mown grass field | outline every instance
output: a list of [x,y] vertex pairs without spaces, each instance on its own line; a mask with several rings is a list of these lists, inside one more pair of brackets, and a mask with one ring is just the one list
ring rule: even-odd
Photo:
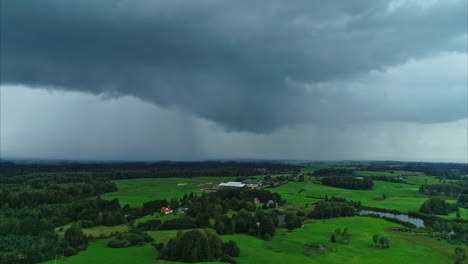
[[140,179],[118,180],[114,181],[118,187],[118,191],[102,195],[101,198],[106,199],[112,199],[117,198],[122,206],[128,204],[133,207],[141,206],[144,202],[161,199],[168,199],[176,197],[181,197],[192,192],[196,193],[200,193],[203,188],[206,188],[216,184],[235,179],[231,177],[199,177],[191,179],[183,178],[156,178]]
[[[360,201],[367,206],[394,209],[402,212],[417,211],[421,205],[428,197],[418,192],[419,186],[406,184],[378,181],[374,181],[374,186],[372,190],[351,190],[326,186],[318,184],[312,183],[293,182],[271,189],[271,191],[278,192],[286,199],[288,203],[303,204],[312,203],[318,200],[305,196],[318,197],[324,197],[325,195],[345,198],[349,200]],[[383,193],[388,198],[381,200]]]
[[[124,248],[116,249],[107,247],[107,244],[110,239],[101,239],[91,243],[86,250],[80,252],[76,255],[62,260],[57,260],[57,263],[70,264],[146,264],[151,264],[157,255],[157,251],[152,246],[148,245],[137,247]],[[56,260],[50,260],[52,261],[45,262],[42,264],[54,264]]]

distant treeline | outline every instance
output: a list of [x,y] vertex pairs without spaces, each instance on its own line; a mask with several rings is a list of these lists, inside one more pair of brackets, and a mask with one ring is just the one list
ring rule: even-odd
[[387,182],[402,183],[407,183],[398,177],[379,176],[367,176],[367,178],[369,178],[373,180],[375,180]]
[[468,174],[468,163],[436,163],[414,162],[371,162],[366,164],[359,163],[351,165],[359,170],[374,171],[391,171],[396,170],[401,171],[422,172],[427,175],[436,176],[449,179],[459,179],[464,176]]
[[316,170],[313,172],[313,176],[324,177],[334,177],[351,176],[355,176],[355,174],[353,170],[347,169],[325,168],[327,169],[320,169]]
[[[276,174],[291,173],[300,171],[301,167],[297,166],[279,163],[257,162],[165,162],[145,163],[141,162],[135,163],[71,163],[49,164],[18,164],[11,162],[0,162],[0,176],[3,183],[18,183],[16,176],[32,173],[67,173],[86,172],[89,176],[96,177],[106,177],[110,179],[149,178],[182,177],[187,178],[205,176],[251,176],[265,174]],[[12,181],[9,177],[16,177]]]
[[456,182],[453,182],[437,184],[425,185],[420,186],[419,191],[420,192],[430,196],[438,196],[453,197],[457,198],[460,194],[464,193],[468,193],[468,183],[464,181],[460,181]]
[[322,184],[324,185],[341,188],[355,190],[365,190],[372,189],[373,185],[373,182],[370,178],[366,177],[358,177],[360,178],[354,177],[325,177],[323,178],[322,179]]

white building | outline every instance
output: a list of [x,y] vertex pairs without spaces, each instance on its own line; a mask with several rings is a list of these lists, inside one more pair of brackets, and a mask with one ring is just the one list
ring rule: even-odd
[[238,187],[240,188],[245,186],[246,185],[241,182],[236,182],[230,181],[226,183],[223,183],[219,184],[219,187]]

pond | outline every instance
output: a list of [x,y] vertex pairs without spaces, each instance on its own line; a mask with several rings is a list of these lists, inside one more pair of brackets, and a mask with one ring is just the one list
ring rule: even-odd
[[424,222],[422,219],[409,217],[408,215],[404,214],[395,214],[382,212],[378,212],[369,210],[362,210],[360,213],[360,215],[364,215],[375,214],[381,216],[398,219],[402,221],[408,222],[413,224],[417,227],[424,227]]

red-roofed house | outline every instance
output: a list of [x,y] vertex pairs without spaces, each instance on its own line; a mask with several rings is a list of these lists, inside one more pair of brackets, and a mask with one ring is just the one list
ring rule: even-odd
[[161,210],[161,212],[164,212],[166,214],[172,213],[173,211],[173,210],[167,207],[162,207]]

